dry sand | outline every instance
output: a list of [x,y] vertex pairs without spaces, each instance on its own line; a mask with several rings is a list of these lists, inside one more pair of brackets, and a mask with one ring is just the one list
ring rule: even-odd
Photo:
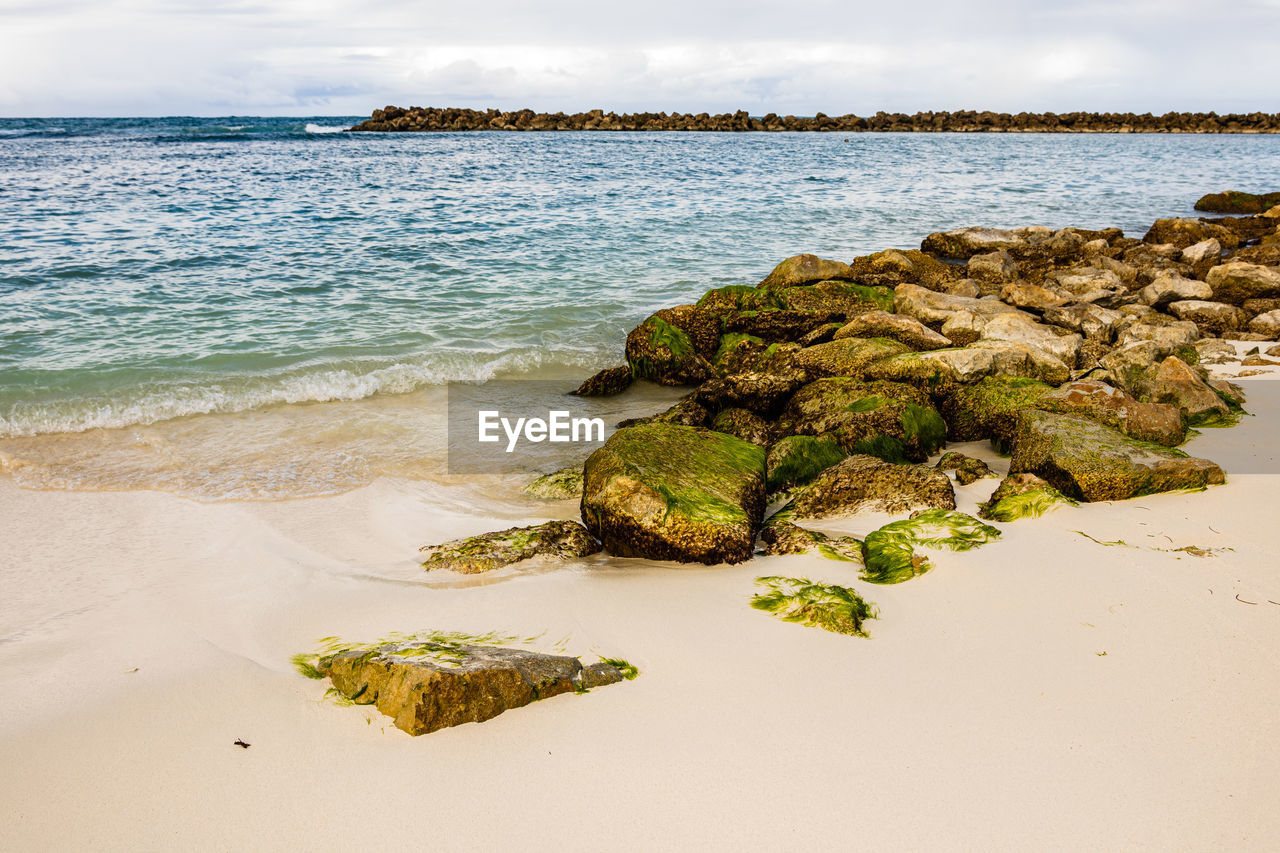
[[[1004,540],[969,553],[931,552],[935,571],[896,587],[861,584],[845,564],[814,557],[781,557],[716,568],[594,558],[567,567],[529,564],[479,578],[423,574],[412,559],[418,544],[576,513],[573,503],[544,505],[521,498],[511,482],[451,487],[385,479],[338,497],[264,503],[201,504],[161,492],[84,493],[24,490],[0,480],[0,689],[5,697],[0,734],[0,848],[9,849],[624,849],[876,848],[881,849],[1273,849],[1280,827],[1280,741],[1274,733],[1280,686],[1280,564],[1276,447],[1280,394],[1252,394],[1250,417],[1234,430],[1207,430],[1187,448],[1224,464],[1231,481],[1207,492],[1083,506],[1004,526]],[[577,654],[625,657],[643,670],[637,681],[548,700],[489,721],[411,739],[370,708],[340,707],[322,698],[325,685],[297,676],[288,659],[328,634],[358,640],[428,628],[539,634]],[[855,587],[881,609],[865,641],[780,622],[747,606],[757,574],[805,575]],[[959,488],[960,509],[972,512],[997,481]],[[854,518],[821,528],[865,533],[875,522]],[[1204,558],[1172,550],[1183,546],[1222,550]],[[1008,464],[971,444],[996,467]]]

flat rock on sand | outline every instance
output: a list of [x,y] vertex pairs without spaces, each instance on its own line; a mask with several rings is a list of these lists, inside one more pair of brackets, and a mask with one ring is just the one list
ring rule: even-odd
[[856,455],[847,458],[822,472],[794,498],[789,507],[794,518],[837,517],[877,511],[895,513],[934,508],[955,509],[955,493],[950,479],[945,473],[932,468],[888,463],[872,456]]
[[1010,473],[1034,473],[1069,497],[1089,501],[1121,500],[1160,492],[1199,488],[1226,481],[1223,472],[1217,464],[1151,443],[1131,439],[1108,427],[1082,416],[1028,410],[1020,413]]
[[607,662],[585,666],[577,658],[492,646],[427,641],[387,644],[371,649],[349,649],[319,659],[318,673],[329,678],[340,695],[359,705],[375,705],[380,712],[392,718],[396,727],[414,736],[465,723],[485,721],[513,708],[555,695],[620,682],[624,677],[621,671]]

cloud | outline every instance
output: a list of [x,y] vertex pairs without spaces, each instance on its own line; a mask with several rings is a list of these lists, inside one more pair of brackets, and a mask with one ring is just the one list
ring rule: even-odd
[[487,4],[391,0],[372,6],[349,0],[105,0],[95,3],[55,0],[0,7],[0,115],[244,114],[365,114],[385,102],[506,108],[719,111],[738,109],[797,114],[975,108],[1007,110],[1280,110],[1280,92],[1271,83],[1272,34],[1280,30],[1280,1],[1250,0],[1229,15],[1211,14],[1188,0],[1118,4],[1000,0],[840,3],[823,0],[712,2],[661,0],[640,4],[499,0]]

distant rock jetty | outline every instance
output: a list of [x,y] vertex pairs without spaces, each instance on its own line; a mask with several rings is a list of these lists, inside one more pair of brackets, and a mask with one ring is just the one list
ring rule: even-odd
[[757,118],[744,111],[719,114],[646,113],[620,114],[598,110],[582,113],[537,113],[528,109],[509,111],[451,108],[387,106],[349,130],[379,132],[539,131],[604,131],[823,132],[1010,132],[1101,133],[1280,133],[1280,114],[1166,113],[1162,115],[1122,113],[999,113],[988,111],[925,112],[912,115],[880,112],[868,117],[853,115],[829,116],[820,112],[812,117],[782,116],[772,113]]

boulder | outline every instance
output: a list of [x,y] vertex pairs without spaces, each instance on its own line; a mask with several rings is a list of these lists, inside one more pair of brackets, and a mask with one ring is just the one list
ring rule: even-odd
[[1267,340],[1274,340],[1280,337],[1280,310],[1273,310],[1258,315],[1249,321],[1247,328],[1249,332],[1266,336]]
[[711,564],[740,562],[749,558],[764,511],[765,452],[761,447],[721,433],[665,424],[647,424],[619,430],[587,459],[584,470],[584,491],[580,510],[587,529],[615,555]]
[[900,513],[932,508],[955,509],[954,490],[946,474],[931,468],[892,464],[871,456],[855,455],[847,458],[817,475],[810,484],[799,491],[787,507],[795,518],[838,517],[870,512]]
[[1216,238],[1210,238],[1183,249],[1181,257],[1184,262],[1195,267],[1206,262],[1217,263],[1223,251],[1221,243]]
[[1280,192],[1263,194],[1256,194],[1238,191],[1225,191],[1218,193],[1210,193],[1200,198],[1195,204],[1194,209],[1198,211],[1234,214],[1261,214],[1269,208],[1280,203]]
[[1092,380],[1077,380],[1063,385],[1040,396],[1035,402],[1035,408],[1058,413],[1083,415],[1136,439],[1173,447],[1185,441],[1185,430],[1180,410],[1172,405],[1139,401],[1122,390],[1100,381]]
[[1081,304],[1047,309],[1043,316],[1044,322],[1081,334],[1088,341],[1111,342],[1124,316],[1118,311],[1093,304]]
[[955,472],[956,481],[962,485],[969,485],[984,478],[997,476],[983,460],[954,451],[950,451],[943,454],[935,465],[938,470]]
[[945,395],[954,385],[975,382],[987,376],[1001,375],[1037,379],[1056,385],[1066,381],[1070,376],[1070,370],[1063,362],[1036,349],[1019,344],[996,341],[981,341],[969,347],[906,354],[876,362],[863,371],[865,379],[903,382],[925,388],[932,394]]
[[1199,488],[1226,481],[1222,471],[1214,462],[1189,456],[1178,451],[1127,437],[1086,417],[1032,410],[1020,414],[1010,473],[1034,473],[1068,497],[1089,501],[1121,500],[1161,492]]
[[955,441],[973,441],[989,439],[1011,440],[1016,430],[1018,414],[1024,409],[1036,406],[1040,399],[1053,389],[1050,385],[1034,379],[1004,376],[988,376],[973,384],[960,387],[943,401],[942,409],[948,428],[948,439]]
[[791,365],[814,377],[835,376],[860,376],[872,363],[913,351],[907,346],[897,341],[884,338],[846,338],[801,349],[791,359]]
[[848,454],[832,437],[795,434],[781,438],[769,450],[766,461],[767,471],[766,487],[770,494],[808,483],[820,472],[844,459]]
[[1111,270],[1090,266],[1055,271],[1044,277],[1045,286],[1069,295],[1069,302],[1081,303],[1105,302],[1127,293],[1128,289],[1117,274]]
[[833,335],[834,340],[853,337],[860,338],[883,338],[895,340],[916,351],[924,351],[949,347],[953,344],[949,339],[912,318],[882,311],[876,311],[860,315],[839,328]]
[[826,324],[815,329],[801,337],[796,342],[801,348],[828,342],[832,340],[836,332],[845,325],[844,323],[835,322]]
[[1009,305],[1038,312],[1042,312],[1065,305],[1073,301],[1071,295],[1056,288],[1051,288],[1023,281],[1016,281],[1005,284],[1000,291],[1000,300]]
[[1082,341],[1081,335],[1064,332],[1038,322],[1028,314],[1020,313],[1004,313],[982,319],[979,325],[980,339],[984,344],[997,343],[1015,343],[1034,349],[1061,362],[1070,368],[1074,368],[1078,362]]
[[801,389],[793,396],[780,416],[777,429],[779,435],[805,435],[830,437],[846,452],[880,456],[890,461],[923,461],[943,445],[946,435],[946,425],[931,405],[927,394],[909,385],[889,382],[864,382],[843,378],[829,378],[815,381]]
[[759,285],[760,288],[774,291],[831,279],[849,279],[853,276],[849,265],[838,261],[823,259],[811,254],[800,254],[783,260]]
[[1219,335],[1224,335],[1242,329],[1249,320],[1248,316],[1241,308],[1224,303],[1192,299],[1173,302],[1168,305],[1168,311],[1179,319],[1194,322],[1201,332],[1209,332]]
[[693,398],[710,412],[726,408],[745,408],[765,416],[771,415],[779,410],[796,390],[808,382],[810,377],[803,371],[789,368],[773,372],[756,372],[733,373],[703,383],[693,394]]
[[1280,298],[1259,298],[1255,299],[1249,299],[1242,302],[1241,307],[1251,318],[1271,311],[1280,310]]
[[1212,288],[1205,282],[1187,278],[1171,273],[1165,273],[1158,276],[1138,293],[1139,299],[1144,304],[1160,310],[1174,301],[1193,300],[1207,300],[1213,297]]
[[634,376],[670,386],[700,383],[714,373],[707,357],[701,354],[688,333],[655,313],[628,335],[626,342],[626,357]]
[[990,498],[979,507],[979,517],[1004,522],[1037,517],[1062,505],[1073,505],[1077,502],[1068,498],[1040,477],[1029,473],[1018,473],[1005,477]]
[[927,325],[934,326],[941,325],[958,313],[970,313],[985,317],[1000,313],[1017,312],[1017,309],[994,299],[979,299],[934,292],[913,284],[906,283],[895,288],[893,311],[914,318]]
[[828,280],[809,285],[793,287],[778,292],[784,308],[798,311],[821,312],[836,312],[842,315],[842,319],[848,319],[870,311],[892,309],[893,291],[886,287],[870,286],[839,280]]
[[944,291],[961,277],[958,269],[951,265],[943,263],[919,250],[901,250],[891,249],[855,259],[850,265],[856,281],[864,285],[892,288],[903,283],[913,283],[934,291]]
[[711,430],[727,434],[762,447],[768,447],[772,440],[773,429],[769,421],[752,411],[742,408],[726,408],[716,415],[711,424]]
[[795,341],[815,329],[827,324],[844,320],[844,312],[823,311],[769,310],[760,312],[746,311],[728,314],[722,318],[722,330],[728,334],[744,334],[756,337],[767,343],[775,343]]
[[1159,363],[1154,372],[1141,383],[1141,398],[1160,403],[1167,403],[1177,407],[1191,426],[1211,425],[1231,416],[1231,408],[1197,371],[1176,356],[1169,356]]
[[1164,315],[1155,315],[1124,327],[1117,337],[1116,347],[1126,347],[1134,343],[1151,342],[1161,354],[1167,354],[1193,345],[1200,337],[1199,327],[1192,321],[1178,321]]
[[707,291],[696,303],[696,307],[718,316],[743,311],[762,311],[783,308],[784,304],[777,294],[771,291],[745,285],[731,285]]
[[1245,262],[1233,261],[1216,266],[1210,270],[1205,279],[1211,288],[1215,300],[1238,305],[1249,299],[1270,298],[1280,297],[1280,269]]
[[523,492],[532,497],[543,500],[555,500],[580,499],[583,485],[582,465],[573,465],[539,477],[524,487]]
[[579,659],[518,649],[445,641],[392,642],[375,647],[344,650],[319,658],[317,673],[330,679],[337,693],[355,704],[376,706],[381,713],[392,718],[394,726],[414,736],[469,722],[482,722],[513,708],[563,693],[576,692],[621,681],[630,674],[609,661],[584,666]]
[[762,530],[760,539],[764,546],[763,555],[770,556],[800,554],[815,552],[830,559],[862,564],[862,542],[854,537],[834,537],[804,528],[789,521],[771,519]]
[[1021,228],[1013,230],[977,227],[967,227],[946,232],[933,233],[925,237],[921,246],[922,250],[942,257],[957,259],[967,259],[975,255],[1026,247],[1028,243],[1025,233]]
[[513,528],[452,541],[443,544],[423,546],[420,550],[426,556],[421,565],[427,570],[445,569],[468,574],[486,572],[538,556],[543,556],[564,560],[584,557],[600,552],[600,546],[582,525],[572,521],[552,521],[537,526]]
[[1004,250],[971,256],[968,260],[967,267],[968,276],[976,282],[987,284],[1003,284],[1017,280],[1019,276],[1019,270],[1017,262]]
[[634,378],[632,368],[628,365],[603,369],[583,382],[572,394],[578,396],[612,396],[623,392],[630,386]]
[[1224,227],[1188,218],[1158,219],[1143,238],[1144,242],[1152,244],[1170,244],[1180,251],[1193,245],[1212,238],[1218,240],[1222,247],[1233,250],[1241,243],[1236,234]]

